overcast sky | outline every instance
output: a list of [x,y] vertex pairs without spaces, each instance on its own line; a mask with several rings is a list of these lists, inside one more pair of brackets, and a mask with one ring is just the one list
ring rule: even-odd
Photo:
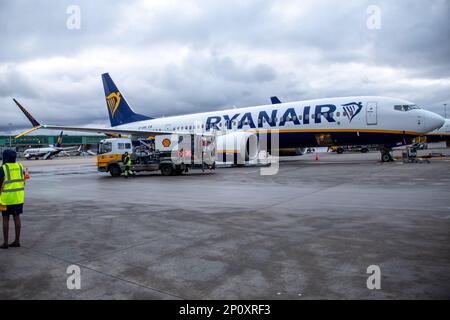
[[[105,1],[43,1],[0,0],[0,132],[17,131],[30,125],[12,102],[12,97],[18,98],[41,122],[52,124],[86,124],[109,125],[101,78],[101,73],[108,72],[136,112],[156,117],[222,109],[233,106],[242,107],[269,103],[269,96],[276,95],[285,101],[353,95],[381,95],[407,99],[443,115],[443,104],[447,102],[450,116],[450,0],[324,1],[320,0],[276,1]],[[80,7],[80,29],[68,29],[67,24],[74,16],[66,12],[70,4]],[[381,25],[374,24],[374,11],[367,8],[375,4],[380,10]]]

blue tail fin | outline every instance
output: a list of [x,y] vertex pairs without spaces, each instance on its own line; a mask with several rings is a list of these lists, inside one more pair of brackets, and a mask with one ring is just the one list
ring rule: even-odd
[[62,130],[58,138],[56,143],[56,147],[60,147],[62,146],[63,132]]
[[106,74],[102,74],[102,78],[106,100],[111,126],[116,126],[143,120],[154,119],[149,117],[135,113],[128,104],[124,96],[120,92],[107,72]]
[[272,104],[280,104],[282,103],[277,96],[274,96],[270,97]]

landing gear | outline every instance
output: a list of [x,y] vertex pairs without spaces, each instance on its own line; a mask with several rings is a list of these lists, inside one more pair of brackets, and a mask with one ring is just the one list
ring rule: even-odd
[[386,162],[393,161],[392,156],[388,153],[382,153],[381,158],[382,162]]
[[381,161],[384,162],[388,162],[393,161],[393,158],[391,154],[392,149],[390,148],[384,147],[380,149],[381,155]]

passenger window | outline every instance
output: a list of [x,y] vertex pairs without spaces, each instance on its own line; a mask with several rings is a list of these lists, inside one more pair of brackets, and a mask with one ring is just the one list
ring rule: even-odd
[[336,112],[336,117],[340,117],[340,112]]
[[131,144],[130,143],[126,143],[125,146],[126,149],[131,149]]
[[403,106],[399,105],[395,105],[394,108],[395,110],[399,111],[403,111]]
[[315,118],[315,114],[311,114],[311,119],[314,119]]

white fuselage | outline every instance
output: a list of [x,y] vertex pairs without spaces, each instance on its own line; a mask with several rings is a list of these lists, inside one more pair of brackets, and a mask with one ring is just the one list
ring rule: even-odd
[[445,122],[441,127],[430,132],[429,134],[446,135],[450,135],[450,119],[445,119]]
[[62,148],[51,147],[48,147],[44,148],[31,148],[24,151],[24,154],[25,158],[36,158],[45,157],[46,159],[57,154],[63,150]]
[[[292,147],[311,145],[313,139],[301,140],[308,134],[329,133],[336,144],[348,143],[356,139],[358,143],[380,143],[389,142],[394,134],[398,140],[400,136],[417,136],[433,130],[442,125],[442,117],[428,111],[415,107],[412,102],[398,99],[374,96],[348,97],[311,100],[233,109],[140,121],[114,127],[118,129],[127,129],[187,132],[203,132],[211,131],[227,133],[231,131],[262,132],[280,132],[280,145]],[[282,133],[290,133],[284,139]],[[358,141],[368,137],[370,141]]]

